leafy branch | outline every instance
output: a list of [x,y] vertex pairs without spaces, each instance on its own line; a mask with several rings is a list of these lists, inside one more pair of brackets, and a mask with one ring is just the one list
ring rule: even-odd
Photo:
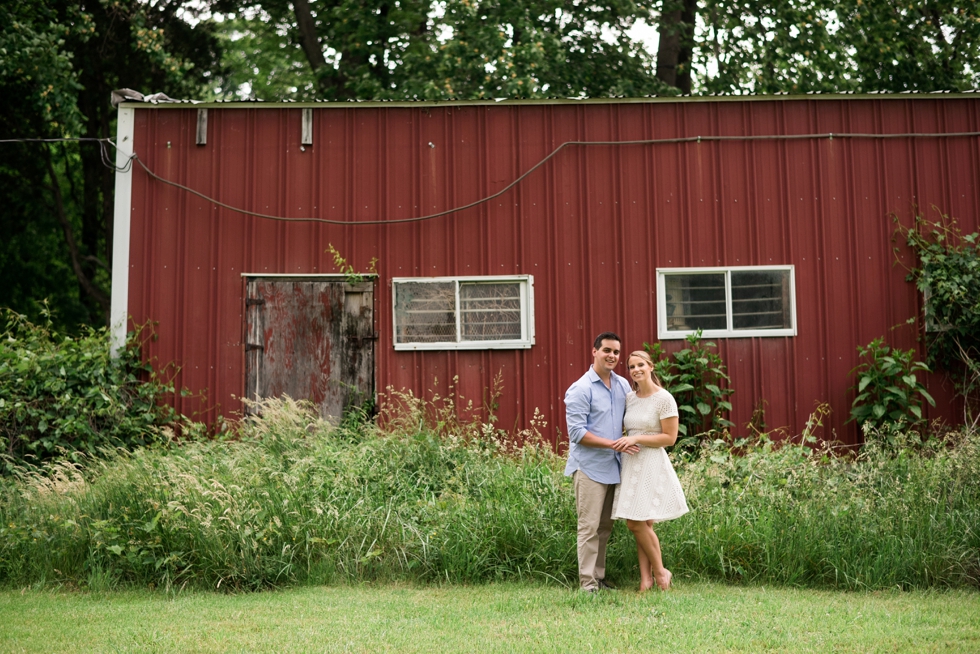
[[918,264],[908,269],[907,281],[914,282],[924,296],[923,311],[925,321],[927,362],[934,368],[946,371],[964,402],[964,423],[974,429],[980,424],[980,233],[963,234],[955,219],[943,214],[934,222],[916,214],[912,226],[906,226],[893,214],[896,229],[893,241],[903,240],[916,256]]
[[368,276],[372,276],[377,274],[377,257],[373,257],[369,262],[367,273],[358,273],[354,268],[331,243],[328,243],[328,247],[326,251],[331,254],[335,266],[341,274],[345,275],[345,280],[351,284],[365,282]]

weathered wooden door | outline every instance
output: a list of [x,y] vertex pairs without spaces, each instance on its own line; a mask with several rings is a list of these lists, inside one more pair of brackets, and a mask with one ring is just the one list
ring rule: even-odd
[[286,277],[253,277],[246,280],[246,397],[253,400],[288,395],[296,399],[308,399],[316,404],[322,417],[336,421],[350,406],[359,406],[374,397],[374,365],[373,282],[350,283],[342,279]]

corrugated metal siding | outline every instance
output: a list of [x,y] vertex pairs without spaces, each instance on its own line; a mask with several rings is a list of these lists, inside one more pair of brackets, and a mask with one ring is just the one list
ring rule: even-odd
[[[621,333],[628,351],[656,338],[656,267],[795,264],[798,336],[717,341],[731,374],[736,432],[763,401],[767,426],[799,433],[817,402],[828,402],[834,411],[825,430],[850,443],[858,438],[855,425],[846,425],[857,346],[883,335],[896,347],[919,347],[917,330],[904,322],[919,311],[920,299],[892,254],[892,211],[908,222],[915,205],[930,213],[932,205],[959,219],[965,231],[977,229],[979,155],[977,138],[739,141],[567,148],[505,195],[487,204],[421,223],[357,227],[269,221],[223,209],[134,170],[129,311],[135,322],[159,321],[148,354],[159,364],[173,361],[181,368],[175,382],[199,395],[177,401],[179,410],[206,419],[239,411],[244,382],[242,273],[336,273],[326,246],[331,243],[360,271],[376,256],[380,278],[376,295],[377,387],[459,394],[481,405],[496,374],[501,373],[500,426],[525,426],[536,407],[544,413],[552,438],[564,425],[562,394],[590,363],[591,339],[608,328]],[[301,108],[214,108],[209,113],[207,146],[195,146],[196,109],[137,109],[134,150],[152,171],[237,207],[270,214],[355,221],[406,218],[454,208],[498,191],[565,141],[649,139],[717,135],[979,131],[976,99],[830,99],[737,102],[314,108],[314,145],[301,150]],[[391,277],[534,274],[536,345],[528,351],[395,352],[392,345]],[[933,375],[928,384],[940,406],[929,415],[955,421],[958,414],[948,383]]]

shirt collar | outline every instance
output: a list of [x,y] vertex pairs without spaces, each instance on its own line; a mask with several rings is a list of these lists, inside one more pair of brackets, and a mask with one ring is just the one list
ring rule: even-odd
[[[601,378],[598,374],[594,369],[594,367],[590,365],[588,370],[587,375],[591,383],[595,383],[597,382],[602,384],[605,386]],[[618,376],[614,371],[610,371],[610,387],[614,384],[616,379]]]

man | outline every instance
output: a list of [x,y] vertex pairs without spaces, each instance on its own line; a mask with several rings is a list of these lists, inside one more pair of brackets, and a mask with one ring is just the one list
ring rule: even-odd
[[[565,395],[567,425],[570,443],[565,475],[572,476],[578,517],[578,557],[581,589],[590,592],[612,587],[605,582],[605,552],[613,524],[611,513],[616,485],[620,482],[620,454],[611,448],[613,443],[622,436],[626,396],[631,390],[629,383],[613,371],[620,359],[622,341],[615,333],[603,332],[595,338],[593,351],[593,364],[583,376],[569,387]],[[640,449],[635,446],[628,453],[636,453]]]

